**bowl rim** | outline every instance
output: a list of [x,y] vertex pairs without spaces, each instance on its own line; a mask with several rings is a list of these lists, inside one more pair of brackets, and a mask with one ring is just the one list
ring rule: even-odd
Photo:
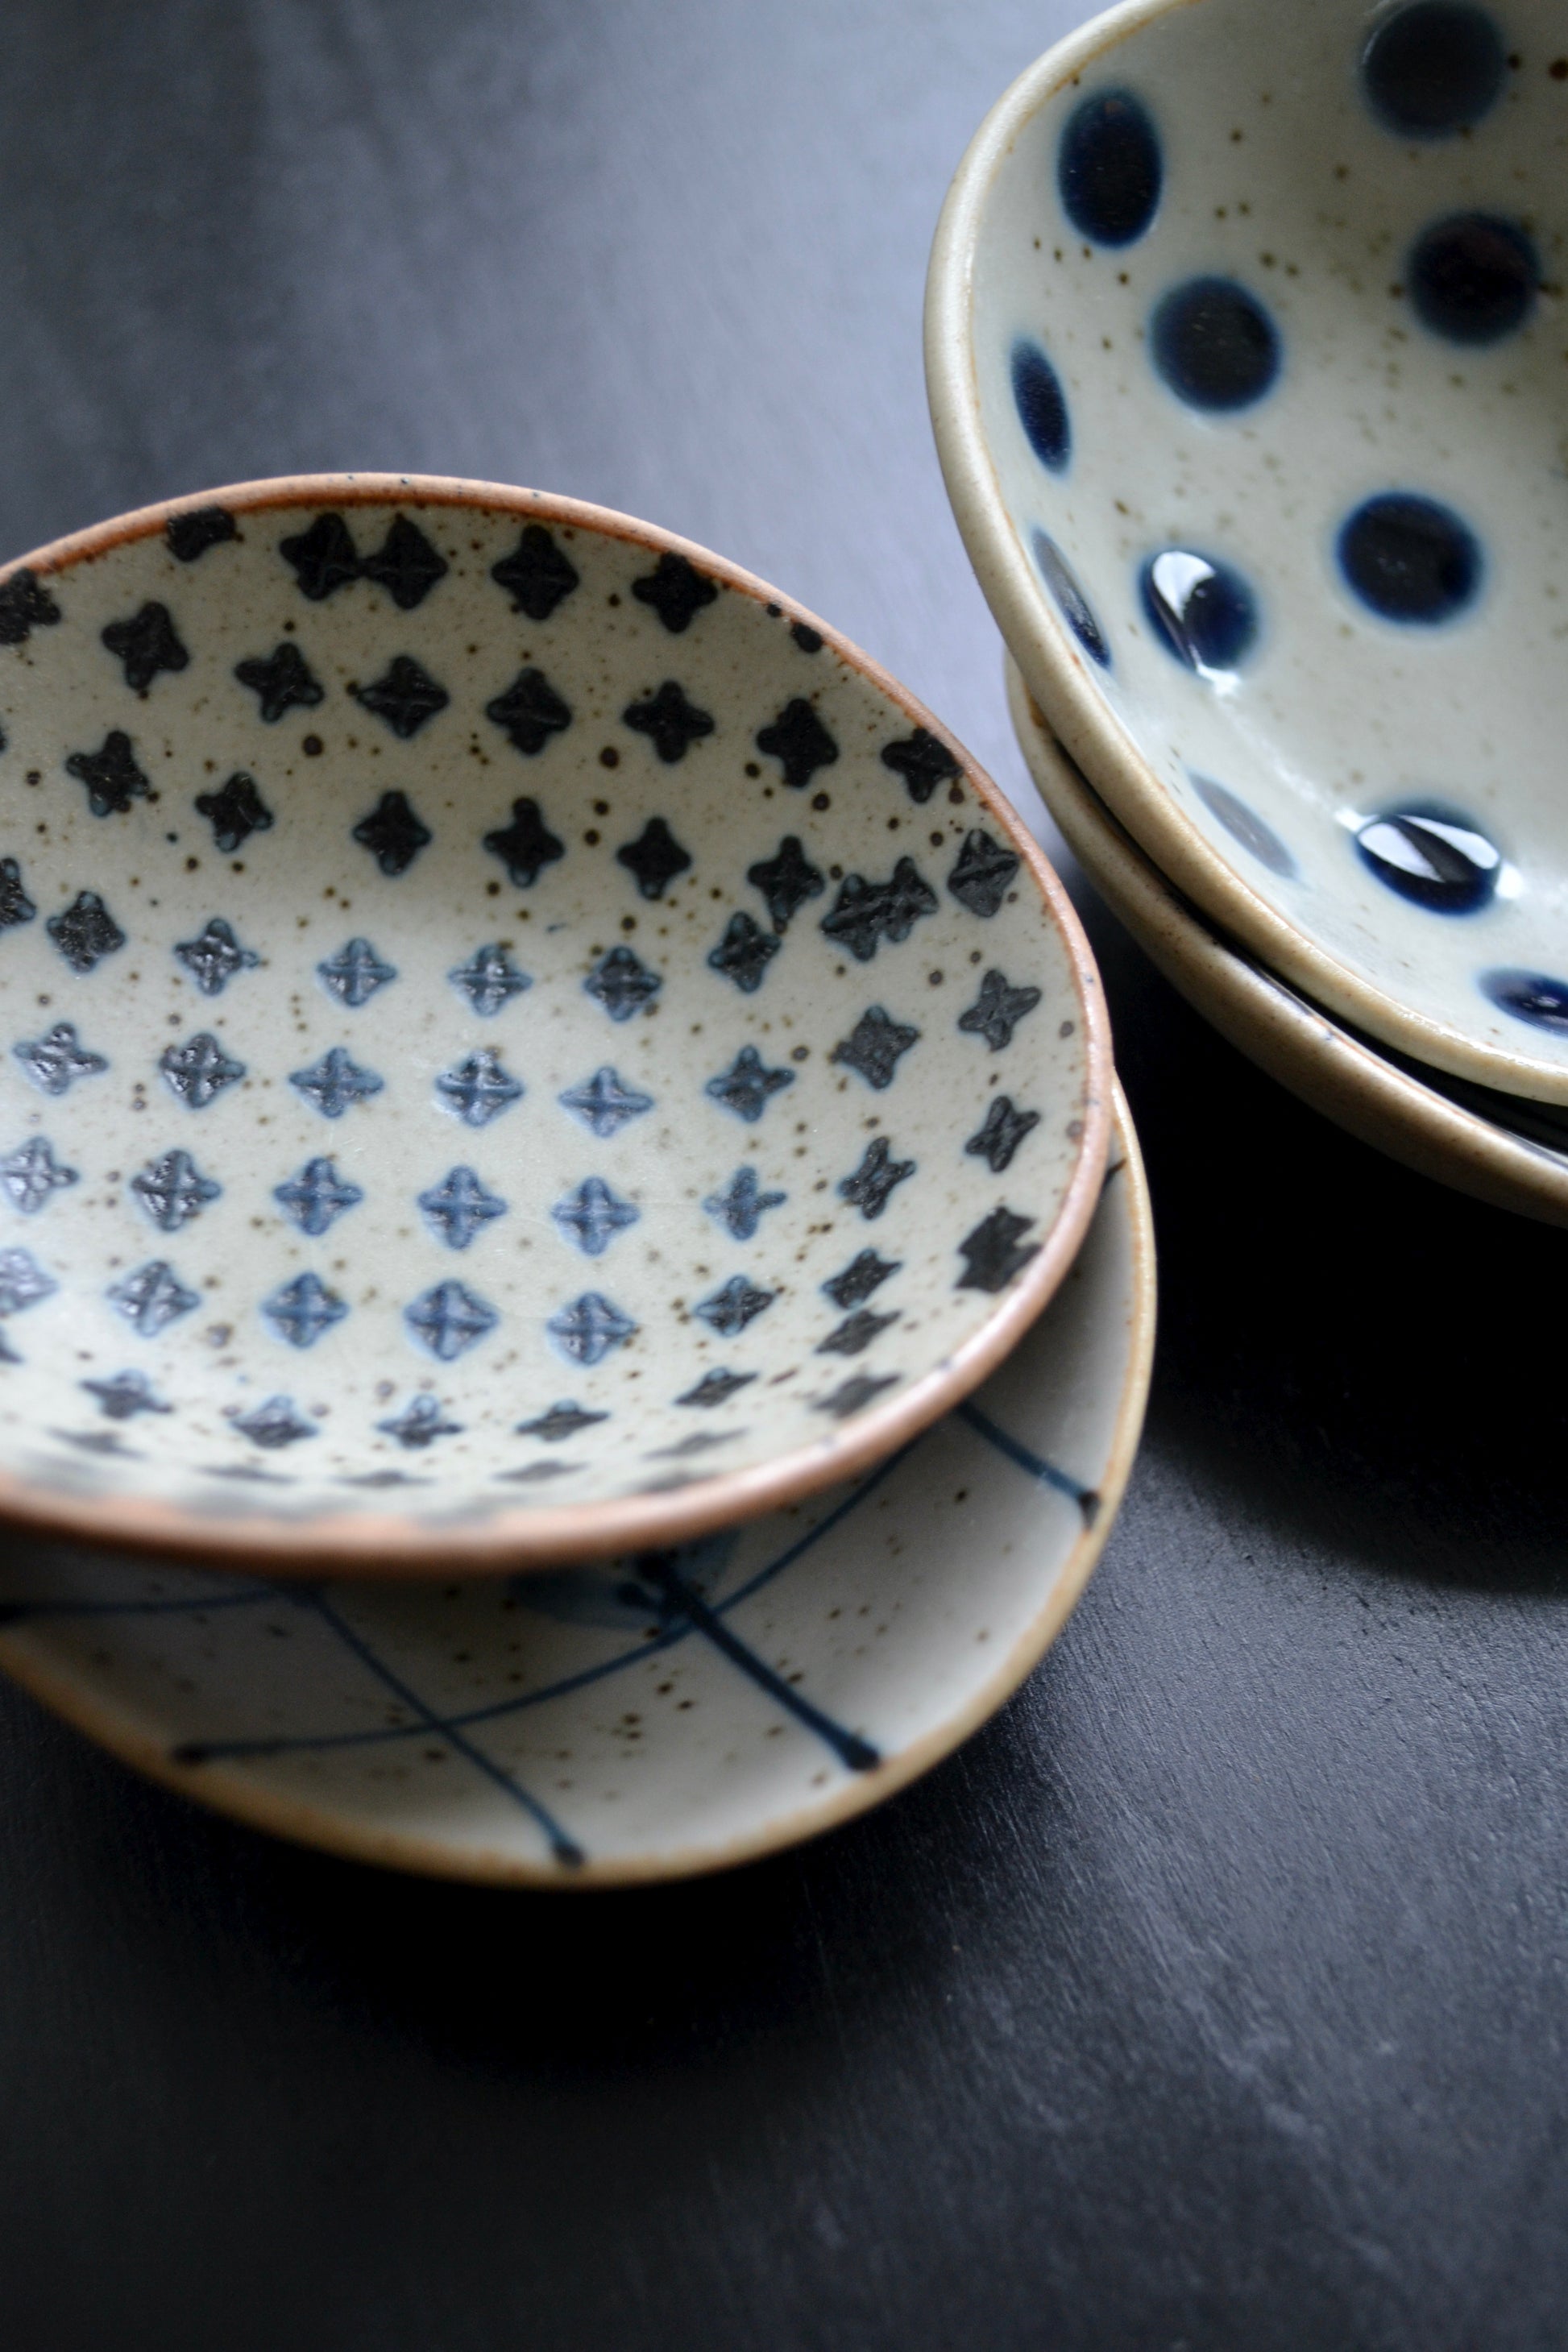
[[24,569],[44,577],[164,530],[170,518],[219,505],[239,515],[317,506],[467,507],[593,533],[656,554],[679,554],[734,590],[805,624],[899,710],[952,749],[982,807],[1020,857],[1066,950],[1088,1072],[1078,1157],[1057,1216],[1022,1275],[963,1345],[894,1396],[805,1446],[677,1490],[553,1507],[502,1508],[478,1525],[420,1523],[395,1511],[329,1513],[298,1522],[203,1512],[146,1496],[72,1496],[0,1466],[0,1519],[51,1535],[270,1574],[385,1577],[510,1572],[678,1543],[760,1516],[855,1475],[917,1435],[977,1386],[1014,1347],[1047,1303],[1077,1255],[1098,1200],[1114,1113],[1110,1020],[1091,949],[1060,880],[1005,796],[947,729],[876,660],[827,623],[751,572],[694,541],[597,504],[516,486],[445,476],[357,472],[290,475],[228,485],[145,506],[60,538],[0,568],[0,584]]
[[1488,1046],[1451,1024],[1410,1009],[1281,914],[1209,843],[1148,764],[1093,681],[1084,655],[1037,581],[1005,504],[981,417],[973,336],[975,257],[994,182],[1024,130],[1047,101],[1156,20],[1187,13],[1204,0],[1123,0],[1043,53],[998,99],[973,137],[947,193],[929,259],[924,314],[924,350],[929,409],[948,496],[973,568],[999,628],[1049,727],[1134,839],[1182,893],[1290,982],[1365,1032],[1436,1068],[1507,1093],[1568,1103],[1568,1068],[1519,1049]]

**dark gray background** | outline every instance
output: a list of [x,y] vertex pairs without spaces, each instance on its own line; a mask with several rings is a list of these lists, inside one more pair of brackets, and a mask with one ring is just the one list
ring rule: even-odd
[[[1044,2346],[1509,2347],[1561,2344],[1568,2264],[1563,2021],[1568,1957],[1568,1626],[1563,1564],[1564,1243],[1410,1179],[1314,1120],[1205,1033],[1081,890],[1110,986],[1121,1057],[1152,1168],[1163,1261],[1163,1339],[1145,1450],[1100,1572],[1054,1654],[1002,1718],[920,1788],[825,1843],[720,1882],[631,1896],[511,1897],[404,1883],[269,1844],[144,1788],[8,1690],[0,1703],[0,2339],[17,2347],[163,2352],[731,2347],[832,2352]],[[417,468],[525,481],[621,506],[713,544],[829,615],[910,682],[1024,800],[992,632],[948,516],[925,420],[918,331],[925,253],[945,182],[990,100],[1079,12],[1066,0],[7,0],[0,47],[0,553],[164,494],[298,467]]]

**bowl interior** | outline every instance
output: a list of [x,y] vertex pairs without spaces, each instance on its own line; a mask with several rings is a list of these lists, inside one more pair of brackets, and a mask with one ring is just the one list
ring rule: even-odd
[[1568,562],[1563,248],[1568,205],[1568,31],[1548,1],[1424,0],[1373,11],[1351,0],[1201,0],[1201,5],[1122,11],[1047,59],[1007,101],[966,205],[973,267],[969,330],[980,431],[995,487],[959,508],[1030,686],[1100,791],[1180,883],[1340,1010],[1434,1062],[1524,1091],[1568,1094],[1568,825],[1558,780],[1568,710]]
[[226,1516],[249,1547],[420,1547],[593,1542],[604,1506],[707,1491],[707,1510],[778,1499],[744,1479],[766,1466],[811,1485],[936,1409],[1022,1328],[1089,1212],[1107,1117],[1083,966],[1032,847],[954,748],[853,652],[731,569],[617,520],[542,499],[312,484],[133,519],[36,559],[0,585],[5,835],[1,879],[0,1448],[13,1507],[124,1514],[152,1539],[208,1539]]

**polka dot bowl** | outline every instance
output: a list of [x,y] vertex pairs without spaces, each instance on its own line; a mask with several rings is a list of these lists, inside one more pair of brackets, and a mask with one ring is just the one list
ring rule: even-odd
[[258,484],[119,519],[0,574],[0,778],[9,812],[0,883],[0,1513],[54,1529],[286,1573],[504,1570],[676,1541],[788,1503],[890,1453],[974,1386],[1020,1337],[1069,1266],[1094,1208],[1110,1117],[1109,1050],[1093,962],[1058,884],[1003,800],[924,710],[825,625],[704,551],[597,509],[491,486],[363,476]]
[[1568,495],[1564,489],[1563,245],[1568,205],[1568,34],[1549,0],[1401,0],[1373,10],[1350,0],[1137,2],[1092,23],[1033,67],[993,110],[958,173],[935,243],[926,310],[928,379],[939,447],[961,530],[1004,635],[1043,713],[1107,803],[1178,889],[1283,976],[1379,1039],[1458,1076],[1551,1102],[1568,1101],[1568,833],[1556,776],[1568,705]]

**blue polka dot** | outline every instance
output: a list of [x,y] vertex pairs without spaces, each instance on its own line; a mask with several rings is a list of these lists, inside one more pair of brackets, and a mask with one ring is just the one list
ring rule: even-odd
[[1056,371],[1037,346],[1021,338],[1012,346],[1011,378],[1015,401],[1023,429],[1037,457],[1050,471],[1061,473],[1068,465],[1071,447],[1071,428],[1065,396]]
[[1467,816],[1432,803],[1415,803],[1369,820],[1356,834],[1356,846],[1366,867],[1391,890],[1426,908],[1446,914],[1469,914],[1487,905],[1494,895],[1502,861],[1495,845]]
[[1414,0],[1381,22],[1367,41],[1362,58],[1362,79],[1369,105],[1386,129],[1417,139],[1446,138],[1478,123],[1496,102],[1507,67],[1503,38],[1490,16],[1467,0]]
[[1568,981],[1524,970],[1498,968],[1481,974],[1479,982],[1484,992],[1498,1008],[1522,1021],[1561,1035],[1568,1035]]
[[1055,542],[1042,530],[1035,530],[1032,546],[1038,569],[1075,636],[1100,667],[1110,667],[1110,651],[1096,617],[1075,576]]
[[1120,247],[1137,240],[1149,227],[1161,196],[1163,169],[1158,136],[1141,101],[1126,90],[1112,90],[1082,100],[1068,120],[1060,141],[1058,163],[1058,191],[1068,217],[1085,238],[1104,245]]
[[1194,772],[1190,778],[1195,793],[1221,825],[1266,868],[1283,878],[1295,878],[1298,870],[1295,859],[1283,841],[1257,812],[1225,785]]
[[1182,665],[1203,675],[1232,672],[1247,653],[1257,635],[1258,613],[1255,597],[1243,577],[1230,566],[1188,549],[1166,549],[1148,561],[1141,571],[1140,586],[1144,610],[1163,645]]
[[1346,581],[1359,598],[1382,617],[1405,624],[1434,626],[1452,619],[1474,599],[1484,570],[1479,546],[1468,527],[1450,509],[1416,493],[1391,492],[1370,499],[1349,517],[1339,534],[1338,555]]
[[1278,374],[1280,356],[1279,334],[1264,307],[1238,283],[1220,277],[1199,277],[1176,287],[1163,299],[1153,315],[1151,337],[1153,363],[1166,383],[1185,404],[1208,411],[1227,412],[1249,406],[1268,393]]
[[1411,252],[1406,273],[1414,309],[1426,327],[1451,341],[1471,345],[1490,344],[1521,328],[1532,311],[1540,281],[1539,262],[1531,241],[1517,225],[1495,215],[1471,212],[1436,222],[1423,234]]

